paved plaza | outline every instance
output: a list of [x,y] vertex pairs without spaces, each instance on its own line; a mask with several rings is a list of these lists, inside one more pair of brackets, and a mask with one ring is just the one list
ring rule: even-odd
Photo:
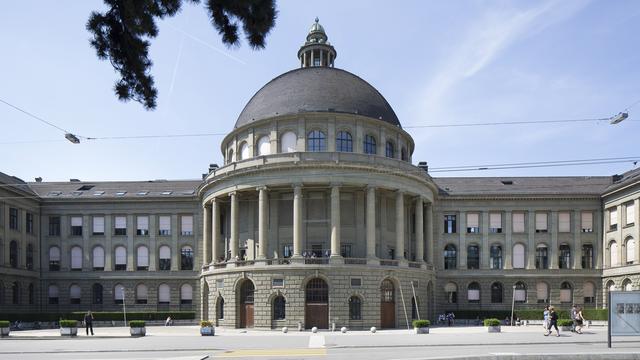
[[614,338],[613,349],[607,349],[605,327],[589,328],[581,335],[565,332],[559,337],[545,337],[540,326],[514,327],[503,327],[500,334],[489,334],[484,327],[432,328],[429,335],[416,335],[407,330],[385,330],[372,334],[368,331],[330,332],[317,333],[292,331],[286,334],[276,331],[226,329],[218,328],[215,337],[203,337],[199,335],[199,328],[195,326],[163,327],[147,327],[147,336],[143,338],[131,338],[128,333],[129,329],[124,327],[96,328],[94,337],[84,335],[84,329],[80,329],[78,338],[61,338],[57,329],[11,332],[11,338],[0,339],[0,359],[175,359],[192,360],[208,358],[231,359],[273,359],[277,358],[300,359],[430,359],[470,358],[483,359],[576,359],[640,359],[640,337]]

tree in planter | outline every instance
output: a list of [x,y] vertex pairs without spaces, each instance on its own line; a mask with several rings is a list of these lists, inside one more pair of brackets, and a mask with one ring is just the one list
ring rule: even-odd
[[488,332],[501,332],[501,325],[500,321],[496,318],[490,318],[484,320],[484,326],[488,328]]
[[64,320],[60,320],[59,322],[60,328],[60,332],[62,336],[76,336],[77,334],[77,329],[78,321],[76,320],[70,320],[66,319]]
[[146,322],[141,320],[131,320],[129,323],[131,336],[145,336],[146,334]]
[[213,328],[213,323],[210,321],[200,321],[200,332],[202,336],[213,336],[215,333],[214,326]]
[[560,319],[557,321],[557,325],[564,331],[570,331],[573,323],[573,320],[567,319]]
[[430,321],[428,320],[413,320],[412,323],[413,326],[416,334],[428,334],[429,332]]
[[5,320],[1,320],[0,323],[0,336],[2,337],[9,336],[10,332],[10,322]]

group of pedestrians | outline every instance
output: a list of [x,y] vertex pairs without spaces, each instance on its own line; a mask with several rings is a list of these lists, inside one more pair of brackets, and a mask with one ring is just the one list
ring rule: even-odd
[[[543,320],[544,318],[543,326],[545,330],[545,336],[551,335],[553,327],[556,331],[556,336],[559,337],[560,335],[559,329],[557,323],[558,319],[558,315],[553,306],[546,305],[543,314]],[[584,325],[585,319],[582,310],[582,308],[574,304],[571,309],[570,313],[572,324],[571,331],[582,335],[582,329]]]

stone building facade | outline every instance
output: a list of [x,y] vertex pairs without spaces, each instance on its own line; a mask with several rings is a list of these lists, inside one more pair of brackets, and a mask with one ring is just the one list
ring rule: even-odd
[[573,177],[498,177],[432,178],[424,161],[412,166],[415,143],[383,96],[370,84],[350,72],[334,68],[337,54],[317,20],[297,54],[301,68],[279,75],[257,92],[241,112],[234,128],[221,142],[222,167],[212,164],[202,180],[184,181],[89,182],[28,182],[0,173],[0,312],[120,311],[123,301],[129,310],[156,311],[190,310],[220,326],[273,328],[286,327],[404,327],[414,318],[431,318],[445,311],[510,309],[513,299],[517,309],[539,308],[543,304],[603,307],[608,289],[639,289],[638,250],[640,173],[637,169],[619,176]]

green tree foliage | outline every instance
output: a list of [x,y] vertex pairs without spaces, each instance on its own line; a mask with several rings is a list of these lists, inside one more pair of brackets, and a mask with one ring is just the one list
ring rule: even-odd
[[[117,97],[123,101],[135,100],[141,103],[148,109],[156,109],[157,91],[151,71],[152,62],[149,56],[150,40],[158,35],[156,20],[174,16],[179,12],[184,2],[199,3],[201,0],[103,0],[108,7],[104,13],[92,12],[86,26],[93,36],[89,44],[96,50],[98,58],[109,61],[120,76],[114,87]],[[228,46],[240,45],[240,27],[252,49],[264,49],[266,37],[274,26],[277,14],[275,0],[204,0],[208,14],[214,27],[222,37],[222,41]]]

